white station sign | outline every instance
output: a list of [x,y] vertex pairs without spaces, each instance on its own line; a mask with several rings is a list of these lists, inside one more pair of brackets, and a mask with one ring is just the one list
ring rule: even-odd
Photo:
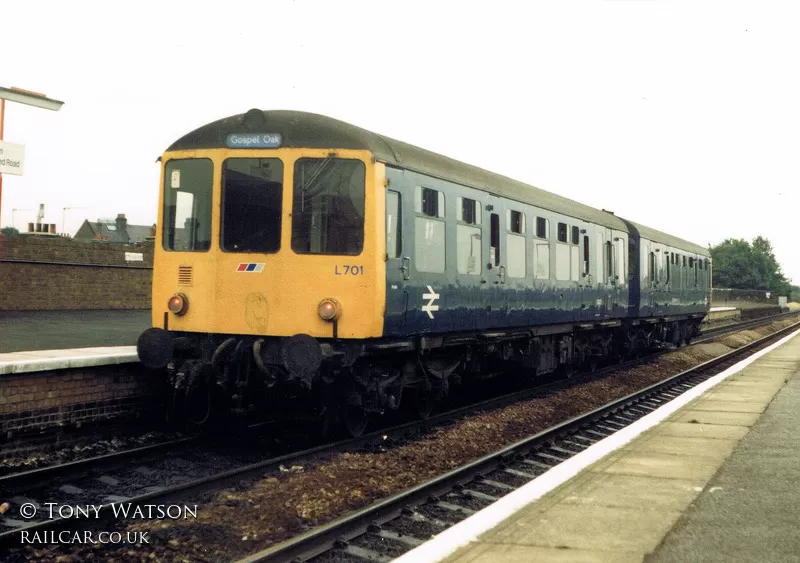
[[24,168],[24,162],[25,146],[21,144],[12,143],[0,141],[0,174],[18,175],[22,177]]

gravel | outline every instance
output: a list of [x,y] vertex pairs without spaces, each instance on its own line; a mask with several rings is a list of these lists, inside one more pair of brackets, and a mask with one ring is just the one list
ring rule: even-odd
[[180,432],[157,430],[143,433],[131,431],[124,433],[122,429],[113,429],[114,435],[109,435],[109,430],[102,429],[90,436],[59,437],[68,443],[56,446],[44,444],[23,448],[18,445],[19,451],[10,452],[10,447],[3,447],[6,452],[0,462],[0,476],[80,460],[183,438],[186,435]]
[[[760,328],[722,337],[718,340],[672,351],[647,364],[619,371],[602,379],[581,383],[562,391],[476,415],[430,433],[422,438],[377,452],[336,454],[294,472],[266,476],[245,489],[220,491],[208,504],[200,505],[197,520],[155,521],[131,521],[120,525],[120,531],[147,531],[150,535],[150,545],[100,549],[77,548],[55,560],[59,552],[52,549],[24,549],[25,560],[70,562],[99,560],[122,561],[228,561],[257,551],[404,489],[423,482],[542,430],[654,383],[791,324],[789,319]],[[425,505],[418,510],[427,516],[449,521],[454,519],[451,512],[440,507]],[[488,478],[515,485],[512,475],[497,472]]]

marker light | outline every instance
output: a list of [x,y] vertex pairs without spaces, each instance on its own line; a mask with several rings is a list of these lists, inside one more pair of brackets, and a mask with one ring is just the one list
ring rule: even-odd
[[318,306],[318,313],[321,319],[325,321],[332,321],[338,319],[341,314],[341,306],[334,298],[326,298],[321,301]]
[[189,304],[188,299],[185,294],[179,293],[171,297],[168,302],[168,309],[174,314],[178,316],[182,316],[187,312]]

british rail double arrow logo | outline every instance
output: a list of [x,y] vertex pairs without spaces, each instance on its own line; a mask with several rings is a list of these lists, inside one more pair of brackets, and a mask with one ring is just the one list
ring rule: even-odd
[[427,304],[422,306],[421,310],[427,313],[430,319],[434,318],[433,312],[439,310],[439,306],[434,304],[435,301],[439,299],[440,295],[431,287],[433,286],[427,285],[428,293],[424,293],[422,296],[423,300],[429,300]]

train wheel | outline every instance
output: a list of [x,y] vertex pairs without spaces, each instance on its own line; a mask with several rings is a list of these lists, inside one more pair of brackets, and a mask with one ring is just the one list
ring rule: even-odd
[[344,423],[347,434],[354,438],[362,436],[368,424],[368,416],[366,412],[361,406],[353,405],[349,405],[345,408],[344,417]]

